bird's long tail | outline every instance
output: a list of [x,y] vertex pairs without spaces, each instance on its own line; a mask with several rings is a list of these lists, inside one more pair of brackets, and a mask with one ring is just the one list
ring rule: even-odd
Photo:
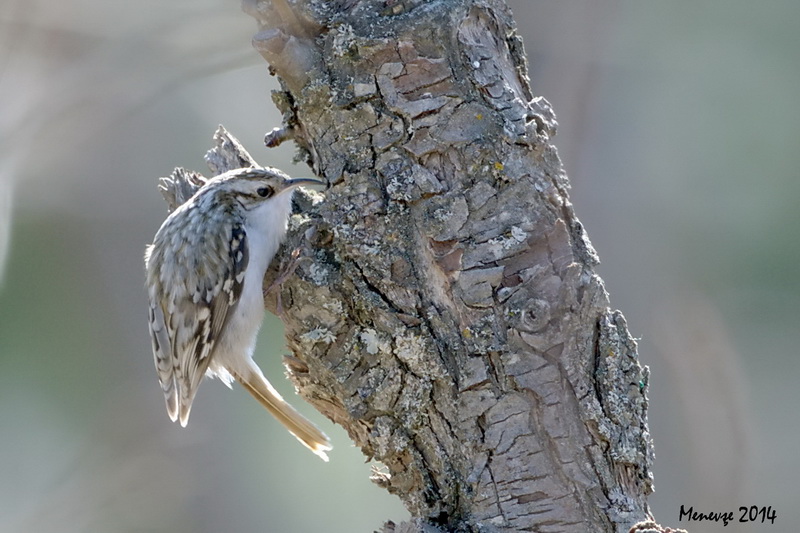
[[325,452],[332,449],[329,439],[323,432],[285,401],[258,369],[248,369],[244,375],[233,373],[236,380],[255,398],[305,446],[325,461],[329,460]]

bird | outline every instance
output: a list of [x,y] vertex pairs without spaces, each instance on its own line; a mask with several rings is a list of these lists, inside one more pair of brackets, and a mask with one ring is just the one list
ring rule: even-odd
[[252,358],[264,311],[262,284],[265,273],[286,234],[292,195],[297,186],[326,184],[315,178],[292,178],[278,169],[270,167],[254,167],[232,170],[210,179],[188,200],[169,214],[145,250],[146,285],[149,303],[149,327],[155,365],[170,419],[186,427],[195,395],[204,376],[220,378],[229,388],[234,380],[254,397],[304,445],[326,462],[331,445],[329,438],[281,397]]

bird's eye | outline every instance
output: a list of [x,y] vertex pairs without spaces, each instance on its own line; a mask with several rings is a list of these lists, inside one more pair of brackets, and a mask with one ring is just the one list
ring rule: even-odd
[[273,193],[273,189],[270,187],[262,187],[257,189],[257,193],[260,197],[265,198],[269,198]]

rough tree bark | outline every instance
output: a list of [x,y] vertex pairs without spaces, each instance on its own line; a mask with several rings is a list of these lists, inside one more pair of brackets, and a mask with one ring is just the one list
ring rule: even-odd
[[[260,25],[253,41],[284,89],[273,96],[285,117],[285,127],[267,136],[270,145],[292,137],[313,169],[334,184],[323,196],[300,194],[301,214],[294,215],[282,263],[297,253],[295,275],[282,285],[282,316],[292,357],[286,359],[290,375],[303,397],[346,430],[365,455],[381,462],[387,469],[374,480],[401,498],[415,519],[409,524],[384,526],[387,531],[622,531],[647,518],[653,451],[646,420],[648,373],[638,362],[636,345],[620,312],[610,310],[607,292],[593,268],[599,261],[568,199],[568,181],[552,142],[557,122],[548,102],[531,93],[522,46],[507,6],[500,0],[338,0],[244,0],[244,8]],[[210,156],[214,172],[256,163],[222,131]],[[173,194],[189,174],[178,172],[165,186]]]

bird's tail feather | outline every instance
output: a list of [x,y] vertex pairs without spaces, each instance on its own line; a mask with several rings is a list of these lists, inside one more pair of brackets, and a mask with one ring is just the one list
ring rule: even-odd
[[245,375],[233,374],[236,380],[255,398],[303,444],[327,463],[328,458],[325,452],[332,449],[329,439],[326,435],[282,398],[260,371],[254,370],[248,370]]

